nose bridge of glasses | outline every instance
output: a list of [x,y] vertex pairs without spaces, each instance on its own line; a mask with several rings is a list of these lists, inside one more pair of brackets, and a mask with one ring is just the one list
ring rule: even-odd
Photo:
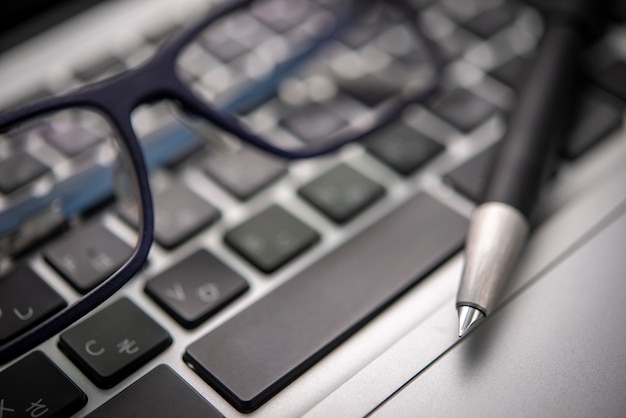
[[143,104],[163,100],[176,100],[180,94],[180,87],[171,63],[160,60],[153,60],[139,67],[113,77],[90,87],[85,93],[94,98],[113,115],[125,119],[131,114],[133,110]]

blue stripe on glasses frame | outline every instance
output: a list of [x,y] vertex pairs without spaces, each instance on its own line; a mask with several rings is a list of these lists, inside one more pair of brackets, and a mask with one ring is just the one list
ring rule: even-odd
[[[108,79],[84,87],[65,95],[48,98],[0,115],[0,133],[5,132],[8,128],[54,112],[72,108],[83,108],[95,111],[104,116],[121,137],[121,144],[134,170],[134,179],[138,188],[139,208],[143,221],[140,225],[138,242],[129,260],[106,280],[78,300],[22,334],[0,346],[0,364],[5,364],[57,334],[91,311],[115,293],[137,273],[146,261],[153,238],[154,217],[145,159],[131,123],[131,112],[142,104],[164,100],[172,100],[194,118],[203,118],[225,131],[258,148],[286,159],[311,158],[334,151],[351,142],[359,140],[397,119],[408,105],[422,102],[433,95],[441,83],[444,63],[436,45],[422,34],[417,22],[417,11],[403,0],[393,0],[385,3],[392,3],[416,23],[412,28],[423,46],[433,69],[432,82],[424,88],[399,95],[383,104],[376,112],[368,125],[360,129],[347,129],[323,144],[299,150],[291,150],[278,147],[246,128],[233,114],[206,103],[195,95],[176,73],[176,62],[182,50],[211,24],[254,2],[253,0],[239,0],[216,6],[202,19],[180,32],[162,46],[150,60],[135,68]],[[322,46],[338,36],[356,20],[359,14],[377,2],[370,0],[350,0],[337,19],[338,24],[313,40],[302,50],[279,64],[267,76],[249,85],[226,106],[231,110],[248,107],[261,104],[274,94],[279,83],[305,62],[311,59]],[[21,207],[14,211],[14,218],[21,211],[35,212],[43,207]],[[0,234],[6,233],[6,229],[0,221]],[[158,161],[158,156],[148,156],[150,160]],[[50,202],[40,202],[46,206]]]

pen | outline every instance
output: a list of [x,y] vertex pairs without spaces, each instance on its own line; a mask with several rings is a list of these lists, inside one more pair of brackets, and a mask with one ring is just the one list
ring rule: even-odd
[[585,43],[585,32],[594,15],[592,1],[560,2],[564,6],[547,20],[545,31],[525,84],[519,93],[518,103],[510,120],[508,130],[500,145],[499,154],[491,173],[484,201],[472,213],[465,246],[465,262],[456,302],[459,318],[459,338],[464,335],[490,314],[495,307],[504,283],[513,270],[526,241],[529,229],[529,217],[555,155],[558,142],[577,89],[579,59]]

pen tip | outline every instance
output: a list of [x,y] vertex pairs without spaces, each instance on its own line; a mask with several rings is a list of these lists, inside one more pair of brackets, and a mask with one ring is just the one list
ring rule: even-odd
[[459,337],[463,337],[465,335],[479,323],[485,316],[480,310],[469,306],[461,306],[458,308],[459,326]]

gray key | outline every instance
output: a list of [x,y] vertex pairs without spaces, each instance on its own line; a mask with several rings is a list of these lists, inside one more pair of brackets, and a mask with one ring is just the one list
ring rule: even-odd
[[125,262],[129,259],[132,248],[107,229],[99,221],[90,224],[82,225],[51,244],[43,252],[44,258],[79,292],[85,293],[106,279]]
[[[185,185],[178,181],[174,181],[173,183],[161,188],[155,187],[153,193],[155,216],[154,235],[157,242],[162,246],[168,249],[176,247],[218,219],[220,214],[216,208],[191,190]],[[137,220],[136,209],[132,208],[119,206],[117,211],[128,222],[136,226]]]
[[578,158],[613,132],[620,128],[622,125],[623,106],[621,102],[606,94],[600,91],[590,91],[584,96],[582,104],[579,110],[579,116],[572,125],[570,134],[561,153],[566,157],[571,159]]
[[364,210],[384,195],[383,187],[345,164],[341,164],[299,189],[299,194],[337,223],[343,223],[348,221]]
[[240,411],[248,412],[257,408],[347,338],[356,330],[458,250],[462,245],[468,222],[463,217],[427,195],[423,194],[413,199],[364,232],[359,235],[230,320],[189,346],[184,357],[194,370]]
[[374,133],[366,140],[365,144],[368,150],[379,159],[401,174],[406,175],[410,175],[444,149],[442,145],[420,134],[408,126],[402,123],[397,123]]
[[476,202],[481,202],[486,188],[492,163],[496,157],[497,147],[492,146],[468,160],[445,175],[444,179],[452,184],[455,189],[467,197]]
[[172,340],[168,333],[158,324],[128,299],[122,298],[100,310],[62,333],[59,340],[59,348],[100,388],[109,388],[118,383],[169,346]]
[[86,150],[95,146],[104,140],[103,136],[94,132],[87,127],[79,120],[59,120],[41,127],[41,133],[44,138],[55,147],[68,156],[75,156]]
[[463,89],[456,89],[443,97],[437,101],[430,107],[433,113],[445,120],[463,132],[471,131],[493,114],[496,110],[494,106],[470,91]]
[[22,417],[27,418],[57,418],[68,417],[80,410],[87,402],[87,398],[80,388],[65,375],[46,355],[39,351],[34,351],[0,372],[0,418]]
[[626,101],[626,61],[622,60],[617,60],[610,65],[595,76],[596,81],[600,86],[604,88],[609,92],[615,95],[621,99]]
[[509,3],[497,6],[483,12],[473,17],[469,20],[463,23],[463,26],[479,36],[483,38],[490,38],[503,29],[510,26],[516,16],[514,7]]
[[225,236],[225,241],[249,261],[262,271],[266,273],[271,273],[307,249],[319,240],[319,235],[307,225],[277,205],[273,205],[230,231]]
[[286,173],[286,165],[283,161],[250,148],[244,148],[236,152],[227,154],[213,153],[204,161],[203,168],[211,177],[239,199],[244,200],[249,198]]
[[291,113],[285,118],[279,122],[300,139],[307,142],[322,142],[326,140],[347,124],[347,122],[338,116],[333,110],[328,107],[317,104],[312,104],[288,110]]
[[162,418],[180,417],[191,418],[217,418],[222,416],[215,408],[204,399],[176,373],[166,365],[159,365],[151,371],[93,412],[87,416],[93,418],[135,418],[139,417]]
[[26,152],[20,152],[4,160],[0,161],[0,192],[8,194],[16,190],[49,171],[49,167],[45,165]]
[[190,329],[199,325],[205,320],[248,289],[248,284],[244,279],[207,251],[199,250],[149,281],[146,286],[146,292],[155,299],[157,303],[178,321],[184,327]]
[[515,57],[491,71],[489,75],[501,82],[516,90],[522,85],[525,76],[530,63],[529,59],[521,56],[515,56]]
[[0,342],[4,342],[42,321],[66,306],[65,301],[42,279],[27,265],[20,265],[7,274],[0,277]]
[[284,32],[297,26],[303,23],[317,12],[319,8],[311,2],[303,0],[269,0],[255,3],[252,8],[252,15],[268,26],[278,32]]

